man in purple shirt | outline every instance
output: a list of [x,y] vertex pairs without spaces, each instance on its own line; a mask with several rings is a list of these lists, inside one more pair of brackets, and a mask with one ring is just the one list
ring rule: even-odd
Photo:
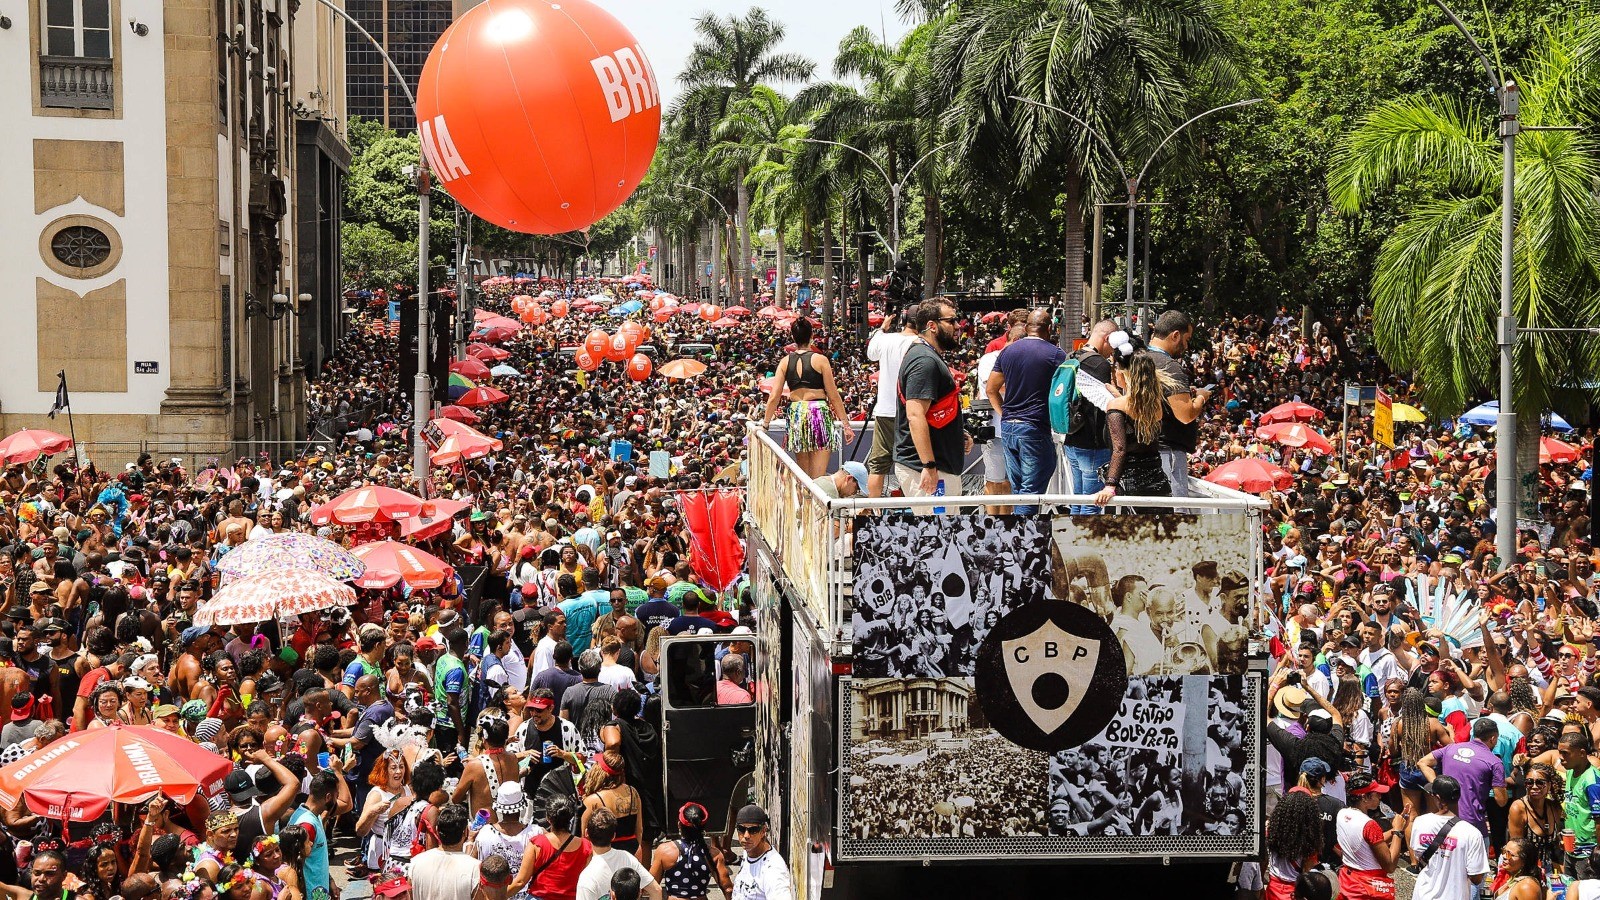
[[1503,768],[1494,750],[1500,731],[1495,722],[1487,718],[1480,718],[1472,727],[1472,740],[1449,745],[1429,753],[1418,762],[1429,783],[1442,774],[1452,777],[1460,784],[1461,793],[1458,814],[1461,819],[1479,828],[1484,834],[1488,834],[1487,812],[1491,796],[1497,805],[1503,807],[1508,803]]

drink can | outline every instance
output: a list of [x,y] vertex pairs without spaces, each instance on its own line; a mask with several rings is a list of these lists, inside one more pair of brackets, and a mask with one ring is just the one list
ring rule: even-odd
[[[945,496],[945,483],[944,479],[938,479],[933,495],[939,497]],[[942,506],[932,507],[932,514],[945,514],[946,508]]]
[[1576,842],[1575,833],[1570,829],[1566,829],[1561,832],[1561,839],[1563,848],[1566,853],[1571,854],[1575,852],[1576,848]]

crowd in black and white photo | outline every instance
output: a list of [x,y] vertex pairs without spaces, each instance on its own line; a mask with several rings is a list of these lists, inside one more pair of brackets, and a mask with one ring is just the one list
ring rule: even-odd
[[1047,518],[976,514],[935,516],[887,516],[858,525],[855,541],[854,657],[857,677],[944,677],[972,675],[979,645],[998,621],[1013,610],[1050,596],[1050,532]]
[[[1130,681],[1126,715],[1121,715],[1099,736],[1083,745],[1053,754],[1050,761],[1050,833],[1067,836],[1151,836],[1202,833],[1225,835],[1242,833],[1246,822],[1246,759],[1243,738],[1245,723],[1244,678],[1204,678],[1137,678]],[[1177,746],[1135,747],[1141,721],[1149,720],[1149,730],[1164,740],[1169,734],[1153,716],[1135,716],[1131,711],[1136,704],[1143,710],[1163,707],[1209,718],[1204,747],[1194,747],[1183,739],[1182,718],[1177,718]],[[1206,685],[1206,694],[1186,700],[1183,689]]]
[[871,741],[852,747],[850,754],[852,784],[847,811],[848,834],[857,839],[1038,836],[1046,834],[1045,808],[1041,802],[1047,787],[1045,754],[1019,748],[988,728],[972,729],[965,738],[954,740]]

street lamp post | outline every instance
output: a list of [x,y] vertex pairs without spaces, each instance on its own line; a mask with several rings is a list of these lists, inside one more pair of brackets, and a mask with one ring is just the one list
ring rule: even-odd
[[1513,406],[1514,378],[1513,348],[1517,334],[1517,324],[1512,303],[1513,277],[1515,142],[1519,127],[1519,90],[1515,82],[1503,78],[1487,54],[1455,12],[1442,0],[1435,0],[1436,4],[1463,35],[1483,64],[1500,106],[1499,135],[1503,144],[1500,313],[1497,330],[1500,358],[1496,445],[1496,480],[1497,496],[1496,551],[1503,569],[1515,561],[1518,494],[1515,457],[1517,417]]
[[[718,250],[718,220],[712,219],[711,248],[712,271],[711,278],[711,298],[714,303],[719,299],[720,262]],[[683,182],[678,182],[674,185],[696,191],[712,200],[721,210],[731,226],[733,217],[724,204],[713,194],[699,187]]]
[[880,233],[872,232],[885,247],[890,255],[891,267],[897,266],[900,260],[900,205],[903,192],[915,170],[925,161],[940,151],[954,145],[955,141],[940,144],[918,158],[907,170],[899,182],[893,181],[882,166],[871,156],[859,148],[842,142],[811,138],[800,138],[803,142],[844,148],[853,151],[867,160],[882,177],[890,191],[891,207],[891,239],[886,241]]
[[[429,461],[423,430],[431,408],[431,382],[428,371],[431,318],[429,299],[429,214],[431,183],[426,157],[421,151],[419,134],[419,163],[414,171],[415,183],[418,194],[418,275],[417,292],[418,314],[418,366],[414,381],[413,412],[413,472],[421,496],[427,498]],[[373,35],[345,11],[329,0],[318,1],[364,37],[384,60],[414,111],[416,106],[415,95],[393,60]]]
[[[1214,113],[1230,109],[1252,105],[1262,102],[1260,98],[1247,99],[1215,107],[1198,114],[1179,125],[1166,135],[1152,152],[1136,177],[1129,177],[1127,170],[1107,140],[1095,129],[1082,119],[1056,106],[1013,95],[1010,99],[1053,111],[1070,119],[1085,129],[1109,156],[1121,175],[1127,191],[1127,221],[1126,308],[1131,312],[1134,308],[1136,214],[1138,193],[1155,160],[1170,141],[1190,125]],[[1140,319],[1148,334],[1145,311],[1141,311]]]

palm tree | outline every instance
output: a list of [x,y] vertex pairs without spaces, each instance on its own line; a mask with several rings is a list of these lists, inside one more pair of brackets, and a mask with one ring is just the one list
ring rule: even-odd
[[[852,30],[841,42],[834,66],[835,77],[854,79],[865,86],[859,91],[847,88],[832,90],[826,113],[819,118],[819,129],[887,160],[886,170],[895,178],[938,147],[946,131],[941,126],[939,103],[943,93],[935,83],[931,66],[932,48],[948,18],[939,16],[912,29],[898,44],[889,45],[863,26]],[[928,160],[917,170],[923,202],[924,239],[923,246],[925,296],[933,296],[943,278],[943,220],[937,184],[939,170],[935,160]]]
[[[1497,373],[1495,323],[1499,315],[1502,155],[1490,113],[1478,106],[1435,97],[1411,97],[1388,102],[1371,112],[1337,152],[1328,178],[1332,201],[1344,214],[1361,214],[1395,186],[1424,185],[1428,195],[1413,205],[1380,249],[1372,279],[1375,339],[1381,354],[1397,371],[1414,371],[1430,409],[1452,416],[1493,389]],[[1600,323],[1600,208],[1594,192],[1600,173],[1600,145],[1587,133],[1524,131],[1517,139],[1515,165],[1514,310],[1521,327],[1571,327]],[[1600,113],[1600,22],[1575,18],[1550,32],[1521,79],[1523,125],[1594,124]],[[1516,348],[1519,469],[1535,471],[1538,419],[1565,385],[1592,385],[1600,366],[1592,337],[1530,333],[1520,336]]]
[[[767,85],[756,85],[748,96],[733,103],[727,116],[715,126],[713,137],[718,141],[712,148],[711,159],[727,165],[740,175],[742,189],[755,186],[752,176],[756,170],[769,163],[781,166],[783,157],[799,142],[792,135],[785,137],[784,130],[792,124],[790,102]],[[783,238],[780,222],[778,230],[778,268],[781,276],[784,267]],[[748,213],[749,198],[747,189],[741,199],[744,204],[742,218]],[[748,231],[748,222],[740,226]]]
[[1107,162],[1086,129],[1055,113],[1011,98],[1020,97],[1065,109],[1110,139],[1124,158],[1141,158],[1194,107],[1194,96],[1205,90],[1227,94],[1236,79],[1229,62],[1234,49],[1217,0],[1150,3],[1137,0],[966,0],[956,6],[934,49],[933,71],[937,82],[947,86],[946,115],[963,146],[962,189],[970,196],[982,196],[998,186],[1027,188],[1059,172],[1064,199],[1065,303],[1069,316],[1083,308],[1084,202],[1092,184],[1100,196],[1117,196]]
[[[785,35],[785,27],[757,6],[743,16],[705,14],[694,21],[698,37],[679,79],[686,91],[676,104],[672,114],[686,135],[692,136],[703,147],[711,146],[715,125],[727,117],[735,102],[749,97],[758,84],[802,81],[811,77],[815,65],[803,57],[774,51]],[[737,259],[733,274],[738,277],[741,290],[748,286],[749,235],[747,226],[749,194],[745,181],[749,169],[737,167],[733,173],[736,204]]]

